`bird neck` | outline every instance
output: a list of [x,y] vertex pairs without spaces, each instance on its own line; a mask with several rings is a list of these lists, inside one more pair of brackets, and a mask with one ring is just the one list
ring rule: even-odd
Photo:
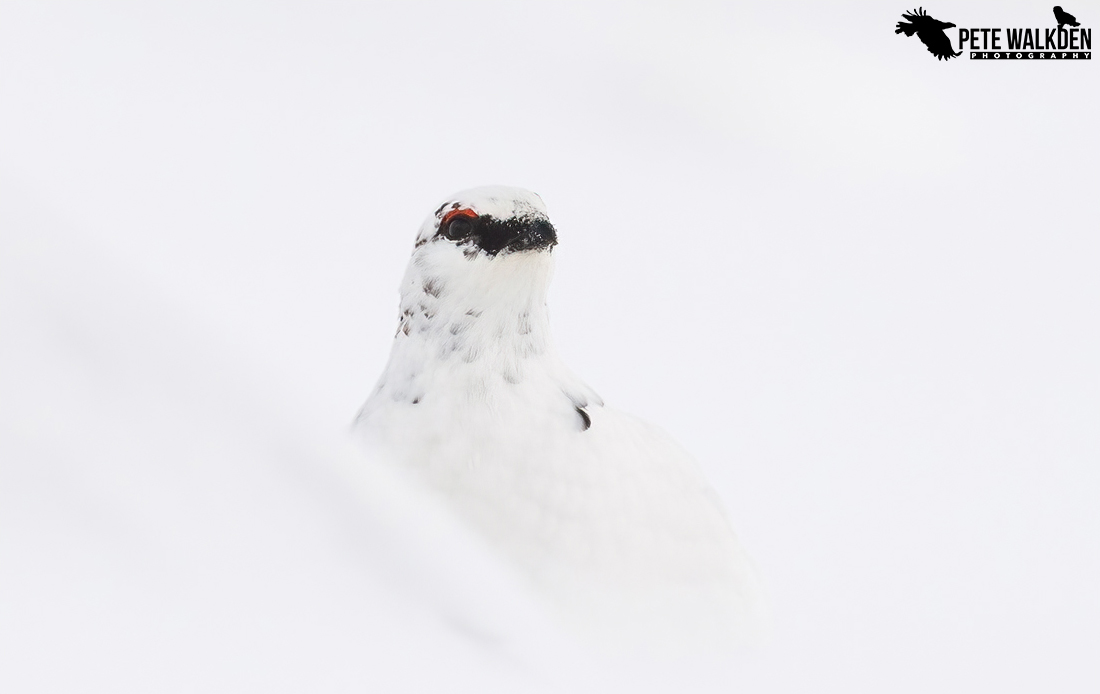
[[474,265],[453,273],[414,258],[402,286],[401,313],[389,362],[377,390],[378,397],[417,402],[434,392],[463,390],[473,398],[492,400],[495,391],[537,381],[555,369],[557,362],[552,346],[546,298],[553,267],[548,253],[516,254],[488,261],[470,260]]

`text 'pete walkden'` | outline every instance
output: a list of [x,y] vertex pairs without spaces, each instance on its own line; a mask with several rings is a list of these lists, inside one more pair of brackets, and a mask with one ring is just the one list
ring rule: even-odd
[[[959,49],[970,48],[970,59],[1015,60],[1091,60],[1091,28],[1079,28],[1021,29],[959,28]],[[1006,39],[1007,45],[1002,44],[1002,38]]]

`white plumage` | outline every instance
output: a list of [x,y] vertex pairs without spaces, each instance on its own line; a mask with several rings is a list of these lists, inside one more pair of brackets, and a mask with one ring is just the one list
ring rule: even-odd
[[759,627],[760,611],[752,569],[726,521],[720,502],[689,455],[662,431],[638,419],[605,406],[602,399],[563,365],[552,345],[546,302],[557,238],[540,197],[522,189],[489,186],[455,194],[423,223],[401,289],[400,322],[386,369],[357,418],[357,428],[371,447],[413,472],[515,564],[575,623],[591,631],[638,636],[746,637]]

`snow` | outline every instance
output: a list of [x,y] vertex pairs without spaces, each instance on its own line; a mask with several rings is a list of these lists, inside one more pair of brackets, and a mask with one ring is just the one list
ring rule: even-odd
[[[0,31],[0,687],[6,691],[382,691],[610,689],[791,692],[1094,691],[1100,680],[1094,661],[1100,642],[1100,475],[1097,191],[1094,63],[942,63],[892,31],[903,10],[864,3],[728,5],[314,3],[7,4]],[[661,665],[653,676],[629,658],[594,655],[572,645],[476,540],[428,513],[398,480],[360,479],[344,442],[350,422],[383,367],[396,323],[397,288],[421,219],[448,192],[482,184],[522,185],[543,197],[559,235],[550,317],[562,359],[613,406],[660,424],[700,461],[767,584],[775,623],[771,644],[715,662]],[[960,26],[1048,26],[1050,9],[977,2],[928,12]],[[685,357],[685,337],[718,317],[721,329]]]

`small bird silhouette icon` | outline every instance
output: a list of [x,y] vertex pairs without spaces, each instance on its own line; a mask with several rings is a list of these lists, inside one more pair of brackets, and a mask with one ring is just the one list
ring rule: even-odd
[[1074,16],[1066,12],[1059,6],[1055,6],[1052,8],[1060,29],[1067,24],[1073,27],[1078,27],[1079,23]]

